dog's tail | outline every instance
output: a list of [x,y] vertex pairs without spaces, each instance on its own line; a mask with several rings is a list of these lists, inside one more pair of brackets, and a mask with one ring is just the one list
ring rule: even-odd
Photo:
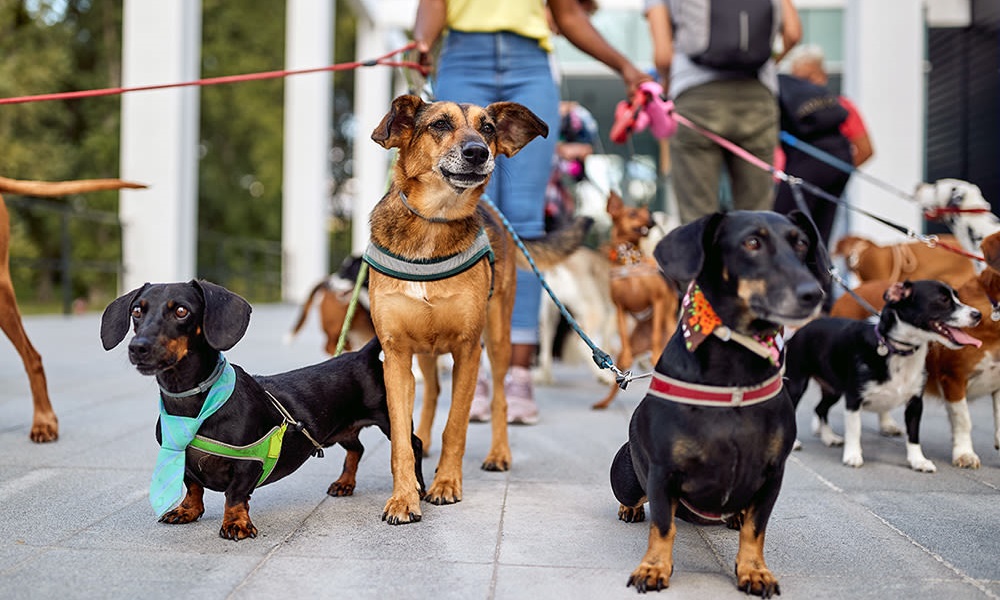
[[125,189],[145,189],[147,185],[116,179],[100,179],[78,180],[58,182],[48,182],[29,180],[17,180],[4,177],[0,177],[0,192],[37,196],[59,196],[97,191]]
[[322,290],[326,289],[329,283],[329,279],[324,279],[317,284],[312,290],[302,307],[297,321],[290,332],[285,336],[284,341],[285,345],[290,344],[294,338],[299,332],[305,323],[308,313],[312,306],[315,296]]
[[[582,245],[584,239],[594,221],[588,216],[577,217],[568,226],[548,232],[544,237],[533,240],[525,240],[524,244],[530,254],[536,266],[541,270],[550,269],[564,260]],[[517,264],[519,268],[530,269],[530,265],[522,252],[517,251]]]

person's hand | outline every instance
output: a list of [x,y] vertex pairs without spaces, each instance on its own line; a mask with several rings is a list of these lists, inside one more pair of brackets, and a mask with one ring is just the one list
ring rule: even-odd
[[632,63],[627,63],[623,69],[621,74],[624,81],[628,98],[631,97],[638,91],[639,84],[648,81],[654,80],[650,75],[639,70]]
[[425,69],[425,73],[429,71],[432,65],[432,58],[430,46],[427,42],[419,40],[414,40],[415,46],[414,52],[416,53],[415,62]]

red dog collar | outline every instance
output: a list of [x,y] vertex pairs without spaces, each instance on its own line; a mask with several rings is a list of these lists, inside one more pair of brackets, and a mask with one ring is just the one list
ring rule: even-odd
[[658,372],[653,373],[648,393],[657,397],[684,404],[719,407],[741,407],[762,403],[778,395],[783,387],[784,368],[763,383],[749,387],[722,387],[689,383],[668,377]]

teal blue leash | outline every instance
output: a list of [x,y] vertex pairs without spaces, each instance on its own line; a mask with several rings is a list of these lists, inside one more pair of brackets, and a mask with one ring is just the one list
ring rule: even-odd
[[529,265],[543,287],[573,330],[589,347],[593,352],[592,358],[600,369],[611,369],[616,375],[615,380],[620,389],[625,390],[628,384],[635,379],[649,377],[652,373],[641,375],[633,376],[631,369],[623,372],[615,366],[611,356],[596,345],[586,334],[575,319],[549,286],[544,276],[538,268],[528,250],[510,223],[504,215],[488,196],[484,195],[480,198],[496,212],[505,228],[511,235],[515,243],[524,255]]

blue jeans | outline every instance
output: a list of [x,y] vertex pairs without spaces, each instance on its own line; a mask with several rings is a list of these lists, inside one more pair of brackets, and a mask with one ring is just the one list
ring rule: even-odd
[[[551,127],[547,138],[536,138],[512,158],[497,157],[496,166],[486,192],[511,223],[518,235],[527,240],[544,236],[544,194],[551,171],[558,133],[558,88],[553,78],[548,53],[540,48],[537,41],[507,32],[493,33],[473,33],[450,31],[442,48],[433,89],[437,100],[464,102],[485,106],[497,101],[513,101],[526,106]],[[512,344],[536,344],[538,340],[538,317],[541,299],[541,286],[534,273],[519,270],[517,274],[517,290],[512,319]]]

